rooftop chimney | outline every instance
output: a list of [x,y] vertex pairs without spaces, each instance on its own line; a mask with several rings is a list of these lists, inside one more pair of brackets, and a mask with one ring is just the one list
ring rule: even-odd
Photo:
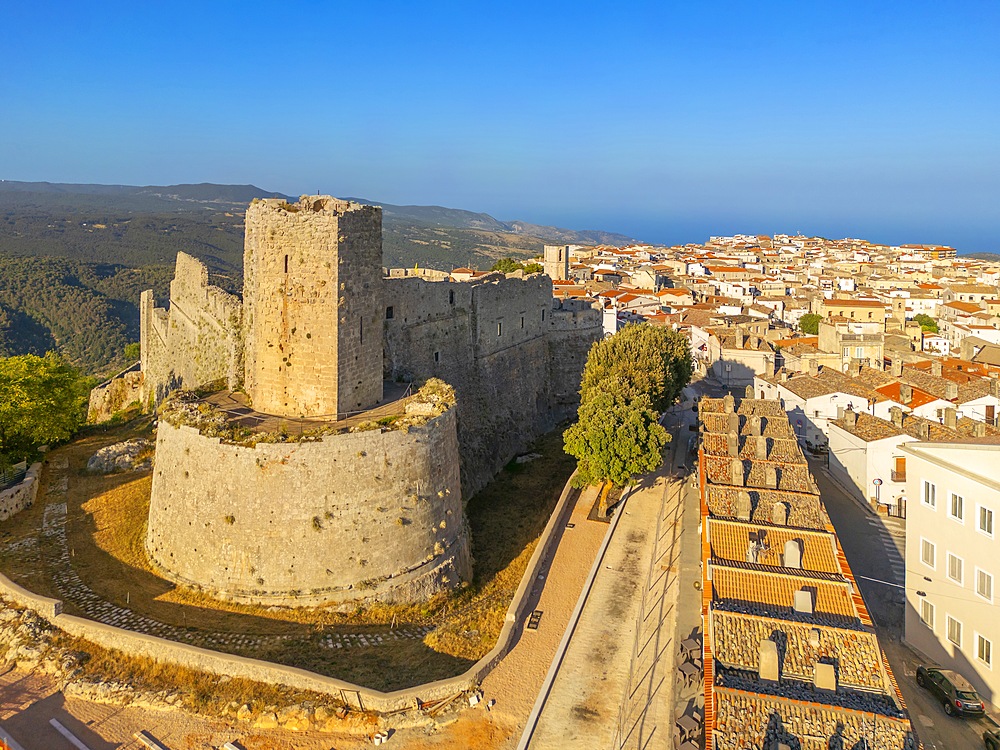
[[890,372],[893,377],[898,378],[902,377],[903,369],[903,362],[901,358],[898,357],[893,359]]
[[745,343],[745,334],[742,328],[736,328],[736,337],[735,348],[743,350]]
[[739,457],[739,439],[737,434],[731,432],[726,434],[727,444],[727,454],[731,457]]
[[793,608],[796,613],[812,615],[814,610],[814,599],[813,592],[806,588],[794,591]]
[[843,420],[848,427],[853,428],[855,427],[857,423],[858,413],[851,409],[846,409],[844,415]]
[[973,433],[974,437],[980,438],[985,437],[986,433],[986,425],[982,422],[976,421],[973,426]]
[[837,691],[837,678],[835,665],[827,663],[816,662],[815,666],[814,679],[814,687],[820,690]]
[[747,385],[745,391],[745,397],[749,399],[754,399],[754,392],[753,385]]
[[727,414],[727,431],[731,433],[738,434],[740,430],[740,418],[738,414],[734,412]]
[[808,374],[813,377],[817,376],[819,372],[819,365],[817,359],[810,359],[807,364],[808,366]]
[[957,410],[951,407],[949,407],[944,410],[944,425],[948,428],[954,430],[957,428]]
[[903,414],[902,410],[898,407],[895,406],[890,408],[890,418],[894,426],[898,429],[902,428],[903,418]]
[[731,461],[731,477],[730,484],[738,486],[743,486],[744,482],[744,471],[743,460],[736,458]]
[[748,491],[742,490],[738,492],[737,500],[736,517],[740,520],[749,521],[752,514],[752,500]]
[[755,445],[755,459],[766,460],[768,452],[767,438],[758,436],[754,441]]
[[945,398],[948,400],[956,400],[958,397],[958,384],[952,381],[948,381],[945,385]]
[[759,662],[758,675],[761,680],[776,682],[779,680],[779,658],[778,654],[777,643],[769,639],[760,640],[759,649]]
[[856,377],[860,375],[862,368],[862,360],[853,358],[850,361],[848,368],[848,374],[852,377]]
[[918,439],[925,441],[929,439],[929,423],[925,421],[919,421],[916,426],[916,430]]
[[994,377],[990,377],[990,394],[994,396],[1000,398],[1000,379]]
[[766,488],[771,489],[777,489],[778,484],[777,469],[775,466],[769,464],[764,467],[764,476],[763,483]]
[[942,363],[939,361],[933,361],[931,364],[931,374],[939,378],[942,374]]
[[735,400],[731,394],[726,394],[723,400],[724,408],[724,413],[733,413],[735,408]]
[[911,402],[913,397],[913,393],[912,386],[903,382],[900,386],[900,398],[902,403],[907,405]]
[[761,416],[753,415],[748,418],[749,434],[753,436],[760,436],[762,433],[762,427]]

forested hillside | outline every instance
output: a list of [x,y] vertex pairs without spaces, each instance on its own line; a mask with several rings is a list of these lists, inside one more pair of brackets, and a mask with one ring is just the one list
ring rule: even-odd
[[[142,290],[152,288],[159,302],[165,301],[177,251],[183,251],[201,259],[209,267],[213,283],[236,293],[242,288],[243,216],[247,203],[255,197],[284,197],[252,186],[210,185],[146,186],[73,185],[0,181],[0,356],[57,351],[88,374],[106,375],[125,365],[124,345],[138,340],[138,299]],[[384,206],[383,251],[386,266],[451,268],[465,266],[487,268],[503,256],[529,258],[540,254],[544,242],[623,243],[629,238],[604,232],[581,232],[497,220],[486,214],[432,206]]]

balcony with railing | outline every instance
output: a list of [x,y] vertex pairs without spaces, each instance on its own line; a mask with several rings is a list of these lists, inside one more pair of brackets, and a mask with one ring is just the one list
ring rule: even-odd
[[895,482],[906,482],[906,469],[898,470],[893,469],[891,472],[891,480]]

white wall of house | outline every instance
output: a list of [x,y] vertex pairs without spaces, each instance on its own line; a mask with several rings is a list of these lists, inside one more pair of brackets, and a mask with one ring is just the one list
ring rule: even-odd
[[[1000,445],[923,443],[914,442],[901,448],[907,457],[906,588],[905,640],[933,661],[964,675],[986,699],[996,704],[1000,701],[1000,601],[996,587],[1000,579],[1000,482]],[[982,595],[987,576],[990,583],[989,597]],[[957,510],[953,495],[961,498],[961,513],[952,512]],[[924,486],[933,487],[933,504]],[[951,577],[961,567],[960,581]]]
[[[968,417],[977,421],[986,421],[993,424],[1000,415],[1000,399],[992,395],[986,395],[957,405],[957,410],[960,416]],[[993,420],[987,418],[990,411],[989,407],[992,407]]]
[[[897,457],[903,456],[901,445],[916,439],[905,434],[868,442],[832,423],[829,427],[829,464],[831,474],[845,487],[852,491],[855,496],[867,504],[873,498],[877,498],[881,504],[896,506],[906,493],[906,482],[893,477]],[[883,483],[877,488],[874,483],[877,478]]]

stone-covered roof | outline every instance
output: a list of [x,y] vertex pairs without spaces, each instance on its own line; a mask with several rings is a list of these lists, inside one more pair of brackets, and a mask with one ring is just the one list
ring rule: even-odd
[[736,614],[714,609],[712,615],[713,641],[715,658],[726,667],[757,671],[759,663],[759,644],[765,640],[775,640],[783,651],[782,676],[812,682],[816,663],[836,663],[838,684],[863,689],[884,690],[887,686],[880,659],[877,639],[873,632],[830,627],[814,628],[805,623],[783,620],[778,618]]
[[751,535],[765,544],[764,550],[758,553],[757,560],[764,565],[781,566],[785,542],[796,540],[802,543],[801,565],[803,569],[838,574],[840,570],[836,555],[836,550],[828,533],[763,523],[754,524],[719,518],[708,518],[708,524],[712,556],[713,560],[745,561]]
[[805,571],[791,572],[789,568],[776,572],[756,566],[730,564],[726,565],[712,564],[712,592],[715,599],[761,605],[761,609],[769,614],[783,615],[792,613],[795,592],[807,587],[814,590],[814,615],[819,618],[855,622],[858,617],[853,605],[850,583],[844,581],[819,579]]
[[[957,383],[941,376],[937,376],[911,367],[903,367],[902,380],[927,392],[938,398],[954,401],[960,404],[988,395],[990,391],[990,383],[988,379],[980,379],[962,383]],[[949,399],[948,393],[950,386],[957,386],[957,399]]]
[[[704,648],[705,663],[706,739],[719,750],[760,750],[780,741],[803,750],[827,750],[841,740],[850,748],[864,736],[881,748],[908,750],[917,745],[886,659],[881,651],[868,614],[780,401],[747,398],[741,400],[703,399],[700,404],[701,432],[702,527],[709,544],[703,545],[704,603],[709,616]],[[832,369],[827,377],[848,394],[884,385],[888,376],[875,369],[856,381]],[[777,680],[761,679],[763,641],[774,641],[778,656]],[[836,689],[822,689],[819,671],[822,664],[834,664]],[[785,567],[785,543],[798,540],[800,557],[797,567]],[[809,591],[812,607],[795,607],[797,592]]]

